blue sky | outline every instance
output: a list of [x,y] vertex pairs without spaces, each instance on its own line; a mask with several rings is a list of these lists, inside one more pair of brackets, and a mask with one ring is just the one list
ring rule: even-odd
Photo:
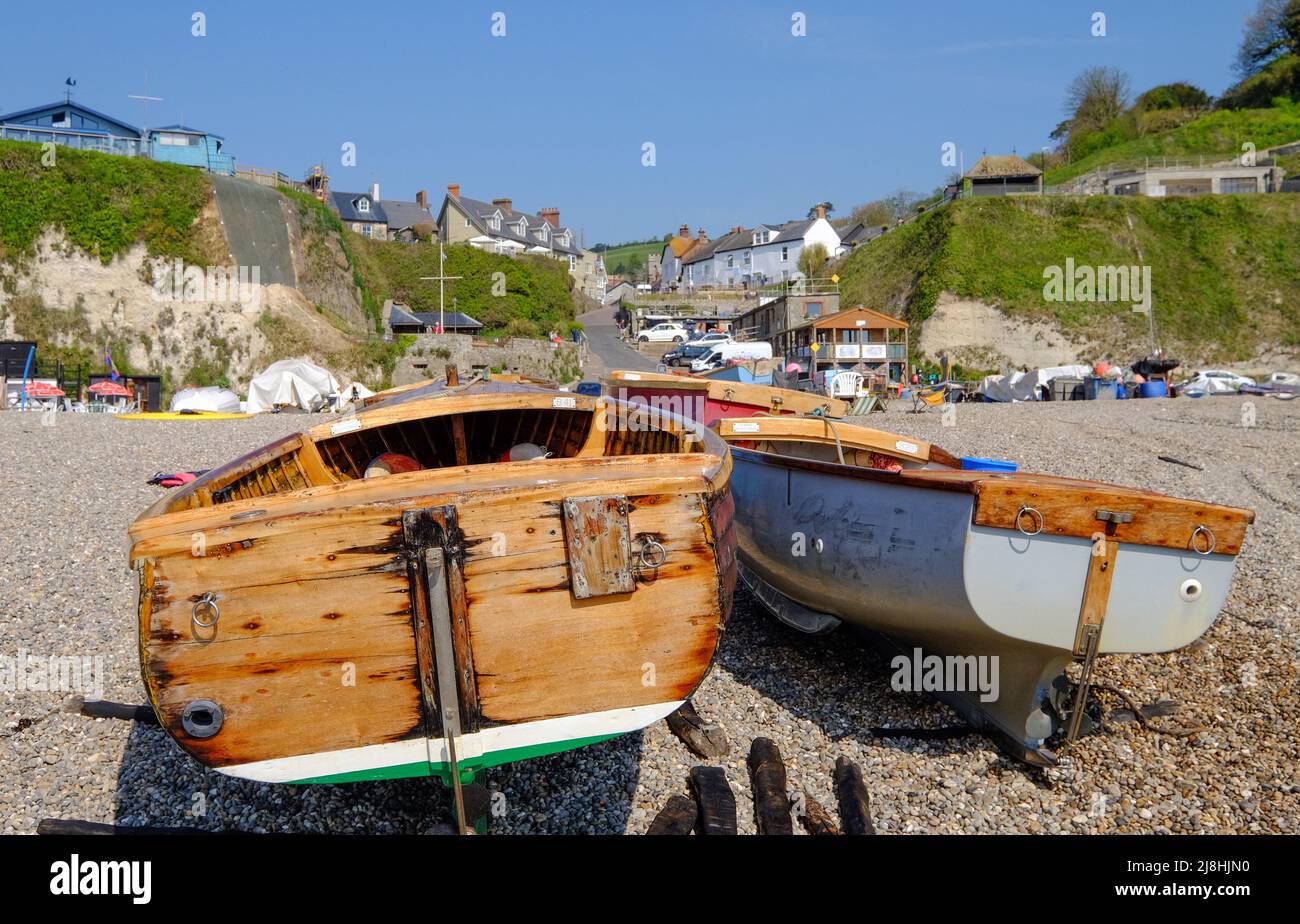
[[[1060,119],[1065,86],[1082,67],[1106,63],[1129,72],[1134,89],[1185,79],[1216,95],[1232,83],[1231,64],[1252,0],[913,2],[608,2],[497,0],[481,3],[231,0],[11,3],[0,12],[0,113],[60,99],[65,76],[77,78],[76,100],[139,125],[145,117],[135,92],[164,97],[148,113],[153,126],[179,121],[222,134],[239,162],[302,176],[309,165],[323,161],[336,189],[359,190],[378,180],[384,196],[409,199],[422,187],[438,200],[449,182],[476,199],[510,195],[518,208],[560,207],[562,222],[584,232],[587,244],[660,236],[684,223],[712,231],[802,216],[813,202],[830,199],[841,211],[899,188],[930,191],[951,172],[939,162],[942,143],[955,142],[969,166],[982,152],[1035,151]],[[357,166],[340,166],[341,144],[357,144]],[[206,37],[191,35],[192,12],[206,13]],[[1106,13],[1106,36],[1090,35],[1094,10]],[[791,16],[806,14],[807,35],[791,36]],[[493,12],[505,13],[505,36],[491,35]],[[642,166],[643,143],[655,144],[656,166]]]

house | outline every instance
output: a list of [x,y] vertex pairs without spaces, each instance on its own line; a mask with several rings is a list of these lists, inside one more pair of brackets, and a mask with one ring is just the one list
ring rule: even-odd
[[378,183],[374,183],[368,193],[333,191],[329,193],[329,203],[333,211],[337,213],[344,224],[353,231],[362,235],[380,240],[386,240],[388,236],[388,220],[380,199]]
[[681,282],[683,259],[686,254],[696,243],[696,239],[691,237],[688,224],[681,224],[678,234],[667,240],[660,257],[660,269],[658,291],[664,292],[675,291]]
[[125,156],[147,156],[155,160],[191,166],[227,175],[235,175],[234,157],[224,152],[224,137],[182,125],[170,125],[145,132],[129,123],[69,100],[0,115],[0,139],[54,144],[62,146]]
[[431,238],[436,235],[435,221],[428,205],[428,193],[424,189],[417,192],[415,202],[390,199],[382,200],[381,206],[387,221],[389,240],[412,241]]
[[863,222],[859,222],[843,232],[840,238],[841,252],[847,252],[883,234],[888,230],[888,226],[866,226]]
[[692,247],[682,257],[680,287],[688,291],[717,285],[713,256],[718,245],[738,240],[743,231],[733,227],[727,234],[715,241],[710,239],[706,231],[700,227]]
[[636,289],[631,283],[624,279],[620,279],[606,289],[603,301],[603,305],[610,305],[621,302],[623,298],[635,295]]
[[175,124],[148,131],[150,156],[155,160],[202,168],[211,172],[232,176],[236,173],[234,156],[224,153],[224,137],[182,125]]
[[442,332],[451,333],[476,334],[483,325],[462,312],[450,311],[413,312],[406,306],[390,301],[385,303],[383,311],[385,326],[395,334],[421,334],[437,331],[438,325],[442,323]]
[[824,207],[818,204],[814,218],[775,224],[761,224],[748,231],[738,226],[725,242],[720,242],[713,249],[713,277],[717,285],[728,287],[737,286],[749,287],[790,281],[804,276],[798,267],[800,256],[805,249],[821,243],[830,259],[840,253],[841,237],[826,218]]
[[769,341],[774,354],[802,364],[812,378],[851,369],[879,377],[882,382],[903,383],[909,376],[907,322],[862,306],[844,311],[838,311],[838,294],[828,293],[821,295],[798,296],[787,295],[751,310],[738,318],[735,327],[752,339]]
[[489,202],[462,196],[459,184],[449,184],[437,220],[439,239],[447,243],[467,243],[477,248],[511,256],[523,254],[542,255],[566,262],[577,286],[590,297],[600,300],[604,292],[604,265],[600,256],[581,247],[574,232],[560,224],[559,208],[546,208],[535,214],[514,210],[512,198],[500,197]]
[[1114,172],[1104,178],[1105,193],[1109,195],[1177,196],[1274,192],[1283,189],[1285,171],[1274,165],[1244,166],[1236,162],[1198,166],[1154,166]]
[[984,156],[963,176],[963,185],[972,196],[996,196],[1016,194],[1043,194],[1043,172],[1014,154],[1003,156]]

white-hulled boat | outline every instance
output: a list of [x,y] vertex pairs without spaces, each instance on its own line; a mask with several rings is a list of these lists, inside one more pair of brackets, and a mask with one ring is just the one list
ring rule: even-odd
[[[1052,686],[1072,659],[1084,660],[1084,687],[1097,653],[1170,651],[1191,643],[1211,626],[1227,596],[1235,562],[1254,512],[1106,484],[1029,473],[964,470],[960,458],[920,440],[819,418],[753,417],[718,421],[715,428],[732,449],[737,538],[742,580],[783,621],[804,632],[826,632],[843,622],[870,630],[891,647],[945,672],[940,689],[929,689],[1021,758],[1039,764],[1054,760],[1046,741],[1062,728],[1062,716],[1048,705]],[[951,688],[980,660],[996,658],[996,691]]]

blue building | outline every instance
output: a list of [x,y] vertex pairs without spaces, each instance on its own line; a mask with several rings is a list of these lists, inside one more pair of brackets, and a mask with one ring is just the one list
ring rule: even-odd
[[224,139],[220,136],[179,125],[148,130],[148,138],[140,128],[75,102],[65,101],[0,115],[0,139],[40,143],[52,142],[61,146],[124,156],[145,156],[156,160],[192,166],[230,175],[235,173],[234,158],[223,151]]

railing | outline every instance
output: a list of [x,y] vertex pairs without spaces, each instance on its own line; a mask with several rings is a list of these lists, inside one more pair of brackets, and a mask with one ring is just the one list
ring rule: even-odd
[[47,127],[8,124],[0,126],[0,139],[36,143],[50,143],[69,148],[125,156],[144,156],[148,153],[140,139],[121,137],[105,133],[81,132],[76,130]]

